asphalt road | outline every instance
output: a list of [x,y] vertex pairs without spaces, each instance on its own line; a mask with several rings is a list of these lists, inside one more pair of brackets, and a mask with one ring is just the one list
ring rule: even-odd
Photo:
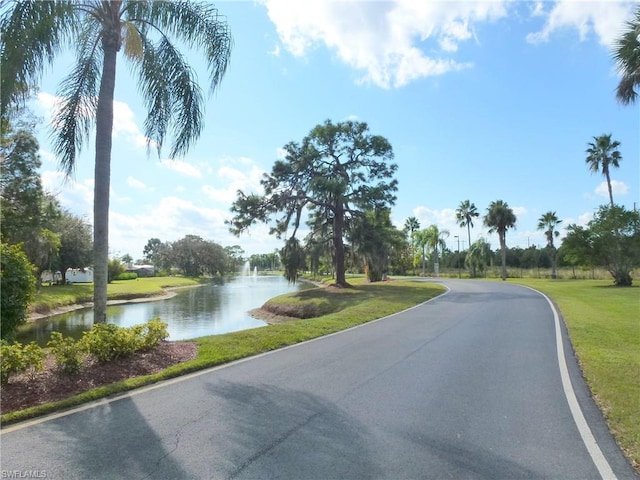
[[362,327],[143,390],[54,418],[6,428],[0,436],[2,479],[15,472],[45,475],[47,479],[268,479],[272,478],[295,479],[500,479],[547,478],[556,479],[637,478],[612,439],[581,378],[563,331],[563,345],[578,411],[589,431],[579,430],[564,389],[559,366],[553,310],[543,295],[526,288],[498,282],[444,281],[450,292],[428,303]]

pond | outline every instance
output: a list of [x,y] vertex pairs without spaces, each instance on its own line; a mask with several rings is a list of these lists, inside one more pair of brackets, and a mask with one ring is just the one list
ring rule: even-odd
[[[157,317],[168,324],[169,340],[182,340],[263,326],[267,323],[250,316],[248,312],[263,305],[269,299],[285,293],[307,288],[309,284],[301,283],[291,284],[283,277],[278,275],[268,276],[247,275],[234,277],[220,284],[208,284],[200,287],[178,290],[176,295],[169,299],[139,303],[132,303],[107,306],[107,322],[126,327],[143,323],[150,319]],[[93,326],[93,310],[89,308],[58,315],[28,323],[19,329],[16,340],[25,343],[35,341],[43,347],[50,337],[52,331],[58,331],[67,336],[78,338]]]

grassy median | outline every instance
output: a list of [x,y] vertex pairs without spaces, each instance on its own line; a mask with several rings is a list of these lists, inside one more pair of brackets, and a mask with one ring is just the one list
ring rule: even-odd
[[512,282],[529,286],[544,293],[554,300],[561,312],[567,326],[571,340],[587,383],[604,414],[611,430],[621,447],[637,468],[640,464],[640,287],[613,287],[611,281],[515,279]]
[[436,284],[403,280],[396,280],[371,284],[365,282],[361,279],[349,279],[355,287],[351,289],[319,288],[291,293],[273,299],[269,302],[278,305],[290,304],[299,306],[304,303],[327,305],[332,304],[331,311],[316,318],[293,320],[269,326],[194,339],[199,347],[197,358],[168,368],[156,374],[128,379],[79,394],[59,402],[49,403],[2,415],[0,419],[3,426],[30,418],[54,412],[160,381],[298,343],[365,323],[419,304],[444,292],[444,287]]

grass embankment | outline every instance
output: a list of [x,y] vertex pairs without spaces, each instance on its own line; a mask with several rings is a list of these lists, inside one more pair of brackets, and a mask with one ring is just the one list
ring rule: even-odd
[[590,281],[518,279],[513,282],[533,287],[551,297],[560,308],[585,378],[595,399],[604,413],[611,430],[636,467],[640,466],[640,287],[620,288],[613,287],[610,281]]
[[[141,278],[134,280],[116,280],[108,284],[107,291],[108,300],[123,300],[156,296],[164,293],[166,288],[171,288],[191,286],[196,286],[207,281],[206,279],[199,279],[180,277],[153,277],[149,278]],[[78,284],[43,286],[37,294],[34,301],[30,306],[30,311],[44,314],[58,308],[91,302],[93,297],[93,284],[80,283]]]
[[[301,311],[316,311],[320,317],[295,320],[280,324],[194,339],[199,348],[197,358],[168,368],[157,374],[133,378],[88,391],[62,401],[38,406],[2,415],[0,419],[3,426],[30,418],[50,413],[153,383],[298,343],[365,323],[419,304],[444,292],[444,287],[431,283],[402,280],[369,284],[360,279],[350,279],[354,289],[320,288],[295,292],[272,299],[268,303],[275,306],[294,305]],[[314,307],[302,307],[307,303]]]

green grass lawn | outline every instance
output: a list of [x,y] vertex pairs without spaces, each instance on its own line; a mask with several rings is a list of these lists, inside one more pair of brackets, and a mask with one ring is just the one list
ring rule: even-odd
[[[114,281],[108,285],[107,290],[108,300],[127,299],[154,296],[162,294],[165,288],[172,287],[197,286],[207,280],[181,277],[151,277],[131,280]],[[93,284],[85,283],[78,284],[43,286],[37,294],[33,302],[30,306],[30,311],[45,313],[55,308],[76,304],[91,302],[93,297]]]
[[606,417],[611,430],[622,447],[636,465],[640,465],[640,287],[618,288],[611,286],[611,281],[585,280],[561,280],[513,279],[512,282],[532,287],[551,297],[559,307],[566,324],[586,381]]
[[[396,280],[371,284],[367,283],[361,278],[349,278],[355,288],[349,289],[323,288],[300,291],[274,298],[269,302],[275,305],[291,304],[301,308],[300,304],[309,303],[318,311],[329,310],[317,318],[309,318],[263,327],[194,339],[199,347],[197,358],[168,368],[157,374],[129,379],[85,392],[62,401],[3,414],[0,420],[3,426],[19,421],[49,413],[195,371],[291,345],[345,329],[374,320],[419,304],[445,292],[444,287],[436,284],[406,280]],[[327,304],[333,305],[327,309]]]

